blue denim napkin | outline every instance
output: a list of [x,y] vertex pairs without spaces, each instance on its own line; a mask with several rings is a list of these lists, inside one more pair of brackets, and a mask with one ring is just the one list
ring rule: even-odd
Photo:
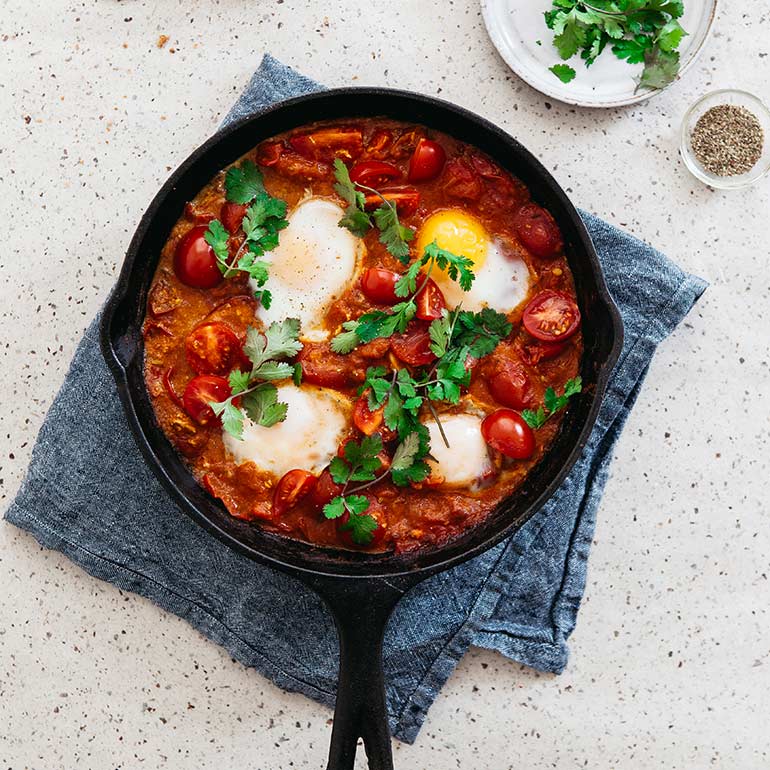
[[[335,628],[321,601],[296,581],[251,561],[214,540],[176,508],[141,458],[124,417],[113,382],[98,348],[98,319],[91,324],[79,346],[68,375],[40,431],[26,478],[5,519],[31,532],[45,547],[57,549],[95,576],[142,595],[188,621],[243,664],[254,667],[286,690],[299,691],[327,705],[333,704],[338,663]],[[584,585],[597,507],[608,475],[613,446],[634,403],[657,345],[677,326],[704,290],[705,282],[682,271],[659,252],[589,214],[583,214],[625,325],[625,344],[593,432],[580,460],[555,496],[518,534],[468,563],[434,577],[412,590],[401,602],[389,626],[384,651],[391,730],[400,740],[413,741],[437,693],[470,644],[487,647],[542,671],[561,672],[568,657],[567,639],[574,627]],[[267,55],[225,122],[262,109],[280,99],[321,88]]]

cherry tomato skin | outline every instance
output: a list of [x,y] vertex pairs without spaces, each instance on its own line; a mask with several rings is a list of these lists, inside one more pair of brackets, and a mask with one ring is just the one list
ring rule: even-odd
[[429,181],[436,178],[442,172],[446,159],[446,154],[442,146],[438,143],[429,139],[421,138],[418,143],[410,160],[408,176],[408,181],[412,183]]
[[280,480],[274,490],[272,501],[272,513],[274,518],[280,518],[301,499],[311,492],[317,481],[316,477],[310,472],[299,469],[295,469],[287,472]]
[[427,327],[421,326],[403,334],[392,336],[391,349],[398,359],[411,366],[424,366],[434,361],[436,357],[430,349],[431,340]]
[[487,382],[490,393],[497,402],[506,407],[519,410],[529,407],[533,399],[532,385],[529,378],[521,365],[513,361],[505,360],[497,369]]
[[242,357],[242,345],[235,333],[227,324],[220,322],[209,322],[196,327],[187,337],[185,343],[185,351],[188,362],[193,370],[198,374],[224,375],[231,371],[234,366],[241,363]]
[[514,228],[521,243],[535,256],[545,258],[553,256],[562,249],[563,243],[561,233],[557,224],[549,212],[536,204],[530,203],[521,207],[514,217]]
[[535,438],[532,430],[519,413],[509,409],[500,409],[486,417],[483,421],[481,427],[482,436],[488,445],[508,457],[515,459],[529,459],[535,452]]
[[382,268],[369,268],[364,273],[361,280],[361,288],[366,297],[371,301],[380,304],[385,304],[390,305],[395,304],[401,300],[395,293],[395,284],[402,277],[398,273]]
[[373,187],[377,187],[388,182],[400,179],[402,173],[398,167],[391,163],[378,160],[367,160],[355,164],[350,171],[350,178],[352,182],[366,186]]
[[353,413],[353,422],[357,429],[367,436],[370,436],[379,431],[383,423],[384,406],[373,411],[369,409],[368,400],[369,391],[367,389],[356,402]]
[[327,468],[321,474],[312,489],[310,495],[310,499],[314,507],[320,510],[335,497],[339,495],[342,491],[342,486],[335,483]]
[[243,219],[248,207],[247,206],[230,202],[225,202],[222,206],[220,212],[220,216],[223,226],[232,234],[237,233],[241,228]]
[[412,214],[417,210],[420,200],[419,192],[414,187],[402,187],[398,188],[383,189],[379,191],[381,195],[370,194],[366,195],[365,202],[365,209],[370,210],[378,208],[383,204],[382,198],[395,205],[399,215],[408,216]]
[[446,302],[442,291],[432,279],[428,279],[424,287],[416,297],[416,317],[422,320],[431,321],[441,318],[446,307]]
[[220,402],[225,400],[232,394],[228,381],[222,377],[211,375],[200,375],[193,378],[188,384],[182,398],[184,409],[191,418],[203,426],[209,424],[217,419],[208,402]]
[[223,277],[220,271],[213,251],[204,238],[207,228],[204,224],[193,228],[184,235],[177,245],[174,261],[175,272],[182,283],[193,287],[206,289],[212,288],[220,283]]
[[562,293],[551,290],[545,290],[534,297],[526,307],[523,314],[522,322],[527,332],[534,337],[545,342],[550,342],[566,340],[576,332],[579,326],[581,318],[579,309],[572,298]]

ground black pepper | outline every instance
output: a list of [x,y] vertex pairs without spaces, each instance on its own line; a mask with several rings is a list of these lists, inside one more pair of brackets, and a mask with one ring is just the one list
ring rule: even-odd
[[746,173],[752,169],[761,158],[764,146],[764,131],[758,117],[744,107],[728,104],[722,104],[711,108],[699,118],[691,135],[691,144],[695,157],[707,171],[719,176],[734,176]]

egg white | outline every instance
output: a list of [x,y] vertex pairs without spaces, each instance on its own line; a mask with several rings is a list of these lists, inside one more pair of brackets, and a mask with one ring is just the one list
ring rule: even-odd
[[300,202],[287,217],[289,224],[280,234],[279,245],[269,254],[270,276],[267,287],[273,296],[270,310],[260,306],[255,314],[266,325],[289,317],[300,318],[303,338],[313,341],[324,341],[330,334],[323,327],[323,318],[329,305],[342,294],[356,272],[362,242],[346,229],[337,225],[345,213],[335,202],[321,198],[309,197]]
[[481,431],[482,417],[467,412],[440,416],[442,426],[449,444],[447,448],[436,421],[430,420],[425,423],[430,435],[430,454],[435,461],[433,465],[445,486],[477,488],[494,470],[487,445],[483,438]]
[[279,402],[288,403],[286,420],[271,427],[263,427],[249,419],[245,420],[242,441],[223,430],[222,434],[225,447],[239,464],[251,461],[259,468],[281,476],[290,470],[298,468],[318,474],[326,467],[337,452],[339,446],[349,429],[351,408],[347,396],[331,390],[309,386],[298,387],[288,384],[277,386]]
[[444,272],[434,270],[432,276],[441,289],[448,306],[452,308],[462,303],[463,309],[477,312],[487,306],[504,313],[512,311],[526,298],[529,292],[530,276],[526,263],[519,256],[507,253],[506,244],[500,239],[488,240],[485,259],[480,267],[474,267],[475,277],[470,291],[466,292]]

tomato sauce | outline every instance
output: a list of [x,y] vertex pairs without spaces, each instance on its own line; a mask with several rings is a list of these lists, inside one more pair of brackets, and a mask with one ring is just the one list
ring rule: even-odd
[[[363,185],[373,183],[397,204],[402,224],[417,230],[434,211],[456,207],[476,216],[491,237],[501,238],[527,266],[530,276],[530,295],[508,316],[514,330],[492,353],[472,365],[472,381],[465,397],[477,412],[488,414],[500,409],[538,408],[549,385],[560,393],[566,381],[578,374],[582,348],[581,333],[563,319],[553,326],[557,336],[549,337],[550,326],[541,322],[533,336],[522,324],[523,309],[544,290],[575,302],[574,286],[557,226],[549,214],[532,202],[527,187],[477,149],[431,129],[378,118],[306,126],[263,142],[243,158],[257,162],[269,194],[287,201],[289,211],[311,191],[313,195],[337,200],[331,163],[336,155],[349,166],[365,161]],[[197,376],[215,380],[240,359],[236,347],[244,342],[248,325],[255,326],[256,301],[243,272],[218,282],[204,269],[197,278],[179,274],[196,266],[174,264],[178,245],[192,230],[218,218],[232,231],[239,228],[244,208],[225,202],[223,170],[188,203],[163,248],[148,297],[144,327],[145,379],[158,423],[200,483],[236,517],[285,535],[323,546],[351,547],[350,537],[322,514],[318,505],[336,491],[327,471],[317,482],[300,473],[280,491],[277,509],[272,503],[280,479],[248,462],[237,464],[225,448],[218,419],[201,420],[199,411],[186,409],[186,387]],[[370,510],[381,526],[370,549],[404,551],[435,546],[480,523],[501,500],[513,493],[551,445],[564,416],[560,413],[535,432],[535,451],[529,459],[515,460],[490,450],[497,476],[477,491],[425,484],[402,488],[387,479],[368,489],[374,501]],[[392,369],[398,341],[377,339],[343,356],[331,352],[328,342],[305,342],[299,358],[306,382],[340,390],[355,404],[368,366],[379,365]],[[365,256],[360,271],[343,294],[329,305],[324,322],[333,337],[342,323],[376,307],[362,290],[360,277],[372,268],[403,273],[405,268],[380,242],[375,228],[365,236]],[[219,322],[233,333],[209,337],[198,327]],[[442,165],[439,176],[425,180],[425,169],[437,156]],[[372,414],[354,410],[359,426],[371,426]],[[349,436],[360,439],[363,434],[352,421]],[[569,328],[570,337],[559,340],[558,331]],[[409,182],[410,167],[418,181]],[[448,413],[460,407],[444,405]]]

